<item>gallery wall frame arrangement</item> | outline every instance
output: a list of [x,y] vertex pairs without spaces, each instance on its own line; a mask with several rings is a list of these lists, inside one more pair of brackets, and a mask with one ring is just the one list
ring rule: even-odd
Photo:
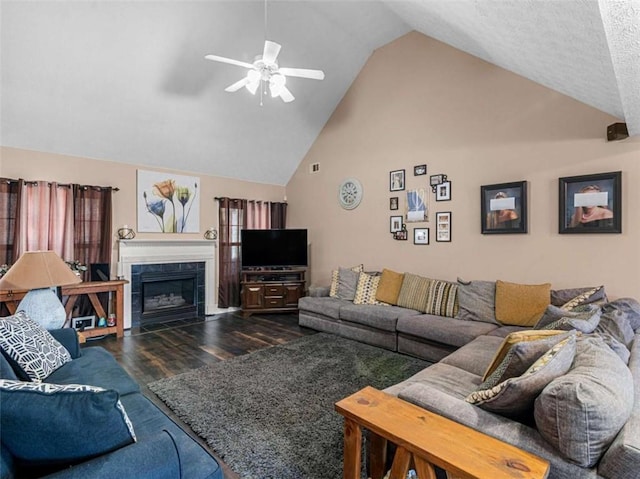
[[436,201],[451,201],[451,181],[447,180],[437,185],[436,192]]
[[428,190],[424,188],[419,188],[411,190],[407,190],[407,199],[406,222],[423,222],[428,221]]
[[405,169],[395,170],[390,172],[390,191],[403,191],[405,188]]
[[414,245],[429,245],[429,228],[414,228],[413,233],[414,233],[413,240]]
[[395,233],[402,230],[403,222],[403,216],[401,215],[394,216],[396,215],[390,217],[390,231],[391,233]]
[[436,212],[436,242],[451,242],[451,236],[452,212]]
[[438,174],[436,175],[431,175],[430,178],[430,185],[432,189],[433,193],[437,193],[437,186],[447,181],[447,175],[445,174]]
[[488,185],[481,186],[481,234],[524,234],[528,232],[527,209],[527,181],[522,181]]
[[179,233],[199,233],[200,205],[200,198],[198,192],[200,181],[198,177],[186,176],[162,172],[142,170],[137,170],[137,212],[138,232]]
[[610,172],[559,178],[559,234],[608,233],[622,233],[622,171]]

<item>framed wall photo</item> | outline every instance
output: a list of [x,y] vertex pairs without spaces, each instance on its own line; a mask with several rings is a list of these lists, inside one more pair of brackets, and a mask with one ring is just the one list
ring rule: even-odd
[[428,196],[426,188],[420,188],[413,190],[407,190],[407,203],[406,222],[421,222],[428,221],[428,209],[427,202]]
[[436,186],[436,201],[447,201],[451,200],[451,181],[444,181]]
[[403,218],[402,214],[397,216],[391,216],[390,219],[390,232],[393,233],[397,232],[402,230],[403,222]]
[[452,212],[437,212],[436,215],[436,242],[451,242],[451,224]]
[[390,172],[390,191],[401,191],[405,189],[405,170],[403,169],[401,170],[395,170]]
[[622,216],[621,171],[606,173],[559,178],[559,234],[600,233],[622,233],[621,220]]
[[418,165],[414,166],[414,176],[419,176],[426,175],[427,173],[427,165],[425,164],[421,165]]
[[391,197],[390,200],[389,205],[389,209],[392,210],[398,210],[399,208],[399,197]]
[[527,181],[514,182],[481,186],[481,234],[522,234],[527,233]]
[[429,228],[414,228],[414,239],[413,243],[417,245],[428,245],[429,243]]

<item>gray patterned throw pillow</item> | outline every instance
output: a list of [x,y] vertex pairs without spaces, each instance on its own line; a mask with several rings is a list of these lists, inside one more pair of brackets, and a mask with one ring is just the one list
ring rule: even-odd
[[34,321],[30,319],[24,311],[19,311],[16,315],[0,318],[0,346],[4,352],[21,370],[23,376],[33,381],[39,382],[45,379],[53,372],[64,364],[73,360],[65,347],[61,344],[47,331]]

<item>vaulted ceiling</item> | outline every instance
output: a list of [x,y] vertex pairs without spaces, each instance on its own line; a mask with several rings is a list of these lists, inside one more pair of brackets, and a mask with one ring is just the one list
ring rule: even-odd
[[[286,184],[372,51],[413,29],[546,86],[625,121],[631,135],[640,135],[640,0],[494,0],[268,1],[258,1],[24,1],[0,0],[1,28],[0,145],[178,170],[280,185]],[[321,69],[327,74],[324,81],[289,78],[287,85],[297,99],[290,104],[266,96],[263,103],[243,89],[233,94],[223,90],[246,74],[244,68],[204,60],[211,53],[251,63],[261,51],[266,37],[283,45],[278,60],[281,66]]]

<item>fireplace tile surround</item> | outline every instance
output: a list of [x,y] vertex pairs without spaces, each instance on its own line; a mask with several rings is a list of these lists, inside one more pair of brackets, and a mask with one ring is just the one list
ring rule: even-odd
[[[164,265],[165,268],[190,268],[203,269],[204,282],[203,295],[198,294],[198,302],[203,302],[204,315],[214,314],[217,310],[215,302],[216,274],[216,242],[209,240],[134,240],[118,240],[118,252],[117,275],[130,282],[125,285],[124,298],[124,328],[129,329],[133,326],[139,326],[139,321],[132,322],[132,287],[134,280],[133,273],[139,270],[136,266]],[[151,269],[162,268],[158,266],[151,266]],[[204,263],[199,268],[196,263]],[[200,315],[200,304],[198,304],[198,312]],[[178,266],[167,266],[172,264]]]

